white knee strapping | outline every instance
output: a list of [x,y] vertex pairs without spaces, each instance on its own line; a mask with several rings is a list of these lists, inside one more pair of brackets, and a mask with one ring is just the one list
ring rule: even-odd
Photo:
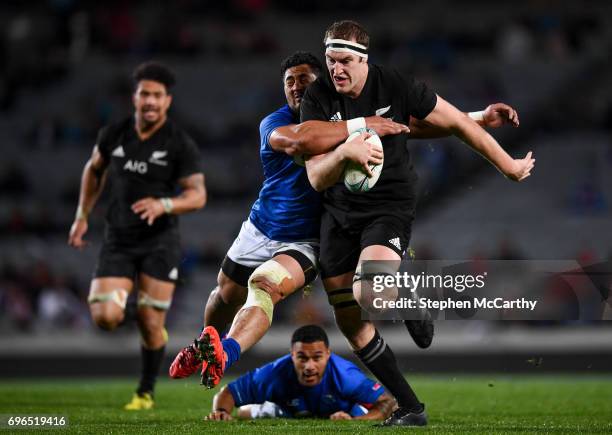
[[271,297],[265,290],[258,287],[253,278],[261,277],[265,278],[272,283],[279,286],[285,279],[293,279],[287,269],[279,263],[273,260],[268,260],[257,268],[251,275],[248,282],[248,296],[243,308],[256,306],[262,309],[268,317],[270,324],[272,323],[274,305]]
[[156,299],[152,297],[146,293],[140,292],[138,297],[138,301],[137,303],[138,307],[147,306],[160,310],[165,311],[169,310],[173,299],[166,300],[162,300]]
[[101,303],[108,302],[112,302],[116,304],[123,310],[125,310],[126,305],[128,297],[128,291],[124,289],[119,288],[107,293],[99,293],[95,292],[89,295],[88,300],[89,304],[100,302]]

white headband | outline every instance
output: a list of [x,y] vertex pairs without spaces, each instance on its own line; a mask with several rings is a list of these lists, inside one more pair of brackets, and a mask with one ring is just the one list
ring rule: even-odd
[[325,43],[326,49],[325,53],[327,54],[329,51],[344,52],[354,54],[360,57],[367,59],[368,56],[367,51],[367,47],[354,41],[350,41],[342,39],[327,39]]

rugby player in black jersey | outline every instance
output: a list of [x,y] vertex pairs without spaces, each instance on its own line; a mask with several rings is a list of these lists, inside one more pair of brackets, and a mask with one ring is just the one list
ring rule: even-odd
[[389,425],[426,425],[427,417],[424,408],[400,372],[393,354],[371,322],[362,320],[360,306],[367,307],[361,291],[361,281],[368,278],[361,275],[358,265],[367,260],[401,260],[408,246],[416,199],[416,178],[406,145],[406,138],[454,134],[486,158],[511,180],[520,181],[529,176],[535,161],[529,152],[524,159],[512,159],[473,118],[482,122],[483,112],[466,115],[410,76],[393,69],[367,63],[369,36],[362,26],[352,21],[332,23],[325,35],[327,74],[323,75],[306,90],[301,107],[301,121],[318,120],[335,121],[347,119],[351,129],[363,124],[363,117],[377,114],[410,125],[411,132],[382,138],[384,153],[383,169],[377,184],[368,193],[358,194],[348,192],[341,180],[345,162],[341,147],[329,153],[308,158],[306,164],[310,183],[318,190],[324,190],[324,210],[322,218],[320,259],[323,282],[334,310],[338,325],[351,344],[357,356],[397,399],[399,407],[383,424]]
[[88,300],[93,321],[103,329],[112,330],[122,322],[128,296],[137,285],[137,320],[142,339],[141,353],[142,359],[140,383],[131,401],[125,406],[126,410],[151,409],[154,404],[153,397],[154,385],[163,359],[167,335],[164,325],[167,311],[170,307],[179,271],[180,251],[177,215],[194,211],[203,207],[206,201],[204,178],[200,165],[200,154],[196,144],[185,132],[166,116],[172,101],[171,88],[175,81],[174,74],[163,64],[150,62],[140,65],[134,72],[135,91],[133,95],[134,115],[120,122],[100,129],[92,155],[85,165],[82,176],[78,208],[70,231],[68,243],[75,248],[83,248],[86,244],[83,238],[88,228],[88,218],[107,180],[111,183],[104,240],[91,284]]

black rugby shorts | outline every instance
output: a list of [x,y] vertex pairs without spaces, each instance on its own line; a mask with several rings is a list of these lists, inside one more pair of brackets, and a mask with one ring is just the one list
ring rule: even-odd
[[94,273],[94,277],[124,277],[134,280],[140,272],[159,280],[173,283],[177,283],[181,256],[180,241],[177,229],[173,228],[157,234],[142,236],[131,236],[127,234],[117,234],[110,230],[106,231],[105,238]]
[[321,224],[320,254],[321,278],[326,278],[338,276],[356,269],[361,251],[368,246],[379,245],[388,247],[397,253],[403,259],[410,240],[412,218],[408,218],[390,215],[377,217],[360,225],[354,225],[350,227],[342,227],[330,213],[324,211]]

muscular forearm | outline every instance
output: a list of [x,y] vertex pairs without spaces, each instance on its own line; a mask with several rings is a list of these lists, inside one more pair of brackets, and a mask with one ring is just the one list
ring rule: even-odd
[[170,198],[164,198],[160,200],[166,213],[181,214],[197,210],[203,207],[206,203],[207,195],[204,178],[204,174],[198,173],[180,179],[179,184],[182,189],[180,195]]
[[203,207],[206,202],[206,193],[204,189],[188,188],[182,191],[178,196],[170,198],[172,202],[171,214],[182,214],[197,210]]
[[352,418],[355,420],[383,420],[386,418],[380,411],[376,409],[372,409],[366,414],[354,417]]
[[306,166],[308,178],[313,188],[317,191],[322,191],[330,187],[336,183],[342,174],[344,170],[346,159],[342,151],[342,145],[333,151],[321,156],[311,157],[306,161]]
[[235,406],[235,402],[232,395],[227,387],[224,387],[214,396],[213,401],[212,411],[224,411],[231,414]]
[[78,207],[80,212],[85,216],[80,216],[86,218],[92,211],[103,189],[106,176],[106,171],[96,171],[93,166],[91,160],[86,163],[82,174]]
[[328,152],[349,137],[350,133],[361,130],[365,127],[375,130],[380,137],[409,132],[408,126],[377,116],[372,116],[365,118],[357,118],[347,121],[331,122],[311,120],[295,125],[287,125],[275,129],[270,136],[269,141],[271,148],[278,152],[284,152],[290,155],[318,155]]
[[354,419],[359,420],[382,420],[387,418],[391,413],[396,406],[396,402],[395,399],[385,393],[377,400],[367,414],[360,416],[354,417]]
[[494,138],[478,125],[474,120],[467,116],[442,98],[438,96],[436,105],[433,111],[425,118],[425,122],[443,130],[448,130],[463,141],[474,150],[487,159],[506,176],[513,173],[515,164],[514,160],[504,151]]
[[307,121],[300,124],[290,126],[291,134],[286,136],[286,140],[291,142],[290,146],[286,148],[286,152],[291,155],[295,154],[300,155],[304,154],[311,155],[321,154],[329,151],[348,137],[346,122]]
[[[408,134],[411,139],[430,139],[446,137],[453,135],[452,129],[433,125],[423,120],[419,120],[411,117],[409,125],[410,131]],[[486,127],[486,122],[480,118],[474,121],[481,127]],[[466,113],[464,113],[465,118],[470,116]]]
[[497,169],[505,175],[511,174],[513,169],[514,161],[491,135],[478,126],[474,121],[468,119],[452,128],[453,134],[459,138],[474,150],[491,162]]

